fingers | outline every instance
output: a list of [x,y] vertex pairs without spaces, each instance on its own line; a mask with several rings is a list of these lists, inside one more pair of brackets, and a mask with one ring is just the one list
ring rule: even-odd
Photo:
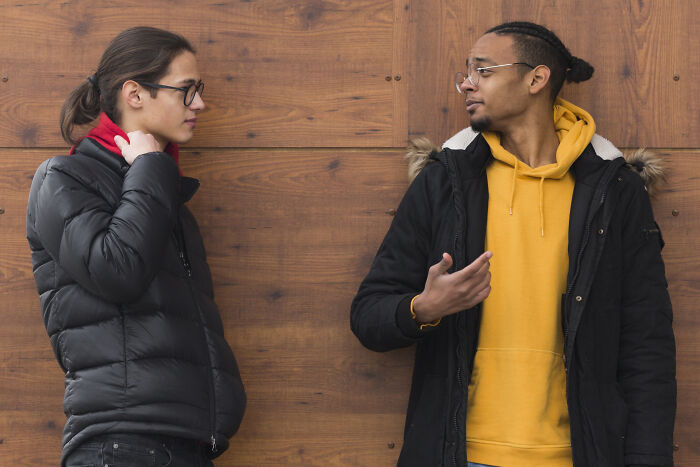
[[124,150],[128,145],[127,141],[122,137],[120,135],[116,135],[114,138],[115,143],[119,149],[119,150],[123,152]]
[[443,253],[440,261],[429,268],[429,275],[435,276],[436,275],[441,275],[446,273],[452,265],[452,260],[451,256],[447,253]]
[[460,276],[470,276],[481,273],[484,270],[489,268],[490,264],[489,260],[493,255],[491,251],[486,251],[476,259],[470,264],[461,270],[454,273]]

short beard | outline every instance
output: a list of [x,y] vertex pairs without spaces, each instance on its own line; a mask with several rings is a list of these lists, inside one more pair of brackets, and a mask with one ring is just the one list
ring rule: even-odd
[[488,117],[485,117],[481,119],[474,119],[470,120],[470,124],[473,131],[480,133],[484,131],[488,131],[492,124],[492,120]]

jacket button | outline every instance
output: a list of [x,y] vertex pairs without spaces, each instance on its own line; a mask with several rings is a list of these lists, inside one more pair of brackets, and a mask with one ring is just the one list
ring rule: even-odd
[[114,449],[118,449],[119,446],[118,443],[114,443],[113,446]]
[[601,235],[605,234],[604,233],[604,228],[603,230],[602,228],[598,230],[598,234]]
[[578,302],[580,302],[584,299],[580,296],[576,296],[575,299]]
[[622,182],[623,180],[623,178],[622,177],[618,177],[617,180],[618,182]]

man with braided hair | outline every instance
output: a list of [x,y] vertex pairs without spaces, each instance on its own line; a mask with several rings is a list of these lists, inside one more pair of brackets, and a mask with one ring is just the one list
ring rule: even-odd
[[594,68],[571,54],[554,33],[539,25],[516,21],[489,29],[471,48],[465,73],[457,73],[457,88],[465,97],[471,125],[417,163],[420,172],[408,189],[376,257],[353,302],[351,312],[352,330],[366,347],[380,352],[416,344],[415,366],[399,466],[551,466],[672,466],[672,439],[676,401],[675,352],[671,309],[661,252],[663,244],[642,179],[626,165],[618,150],[595,132],[594,119],[584,110],[556,96],[565,81],[579,82],[591,78]]

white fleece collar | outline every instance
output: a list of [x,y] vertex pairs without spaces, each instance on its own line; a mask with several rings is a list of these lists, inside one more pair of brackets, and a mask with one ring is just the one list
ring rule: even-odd
[[[601,136],[596,133],[592,138],[591,143],[597,155],[605,160],[611,160],[623,156],[620,150],[615,147],[610,141]],[[476,137],[479,133],[471,129],[471,127],[467,127],[451,137],[443,144],[442,148],[459,149],[465,149]]]

